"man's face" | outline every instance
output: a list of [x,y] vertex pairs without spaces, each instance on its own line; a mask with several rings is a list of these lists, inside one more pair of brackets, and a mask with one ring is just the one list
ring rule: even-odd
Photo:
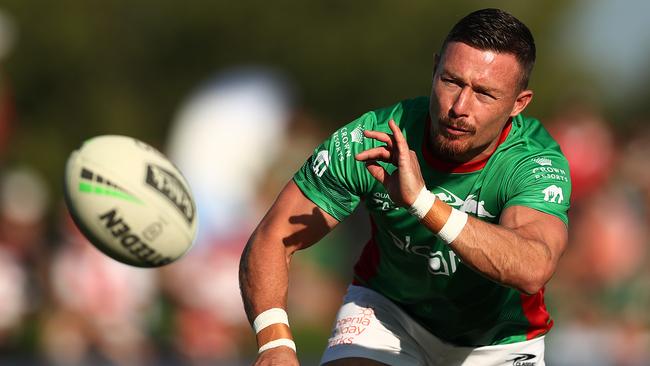
[[495,52],[477,49],[460,42],[450,42],[438,61],[434,71],[430,108],[432,122],[431,126],[433,153],[444,159],[459,162],[479,160],[492,152],[496,145],[501,131],[510,117],[517,115],[526,107],[532,97],[532,91],[520,89],[521,67],[513,54]]

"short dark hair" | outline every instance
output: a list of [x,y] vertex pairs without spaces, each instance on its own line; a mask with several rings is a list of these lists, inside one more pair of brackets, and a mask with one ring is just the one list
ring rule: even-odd
[[448,44],[452,42],[460,42],[481,50],[490,50],[499,53],[509,53],[514,55],[523,69],[520,85],[522,89],[527,88],[529,79],[535,62],[536,54],[536,49],[533,37],[528,27],[512,15],[500,9],[488,8],[470,13],[455,24],[442,44],[441,56],[443,54]]

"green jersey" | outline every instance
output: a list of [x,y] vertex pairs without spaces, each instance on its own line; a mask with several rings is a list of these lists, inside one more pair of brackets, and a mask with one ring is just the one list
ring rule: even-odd
[[[533,295],[527,295],[492,281],[465,265],[450,248],[404,209],[392,202],[384,187],[370,175],[364,164],[353,159],[355,154],[384,144],[363,136],[363,130],[375,130],[391,133],[387,122],[393,118],[407,140],[410,149],[416,152],[427,188],[444,202],[479,219],[497,224],[502,210],[513,205],[525,206],[556,216],[568,225],[567,215],[571,187],[567,162],[558,145],[537,120],[518,115],[508,123],[501,134],[498,147],[488,159],[471,164],[453,165],[437,160],[431,155],[427,137],[430,126],[428,97],[403,101],[387,108],[369,112],[338,130],[319,146],[294,177],[294,181],[306,196],[322,209],[340,221],[349,216],[361,201],[365,204],[371,219],[371,236],[355,266],[354,283],[377,291],[400,306],[417,321],[439,338],[459,346],[478,346],[519,342],[545,334],[553,325],[545,306],[542,290]],[[389,173],[396,169],[393,165],[381,163]]]

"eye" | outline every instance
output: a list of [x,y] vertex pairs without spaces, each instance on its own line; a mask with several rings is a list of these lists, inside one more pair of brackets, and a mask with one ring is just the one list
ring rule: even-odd
[[447,85],[461,86],[461,82],[457,80],[448,77],[444,77],[444,76],[440,78],[443,83]]
[[486,91],[476,91],[476,93],[479,99],[487,101],[492,101],[497,99],[495,96]]

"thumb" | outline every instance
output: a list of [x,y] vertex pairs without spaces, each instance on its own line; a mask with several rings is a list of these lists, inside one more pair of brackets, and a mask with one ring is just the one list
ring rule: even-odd
[[371,175],[376,179],[383,185],[385,185],[386,178],[390,176],[386,170],[376,162],[368,162],[367,164],[366,162],[366,167]]

